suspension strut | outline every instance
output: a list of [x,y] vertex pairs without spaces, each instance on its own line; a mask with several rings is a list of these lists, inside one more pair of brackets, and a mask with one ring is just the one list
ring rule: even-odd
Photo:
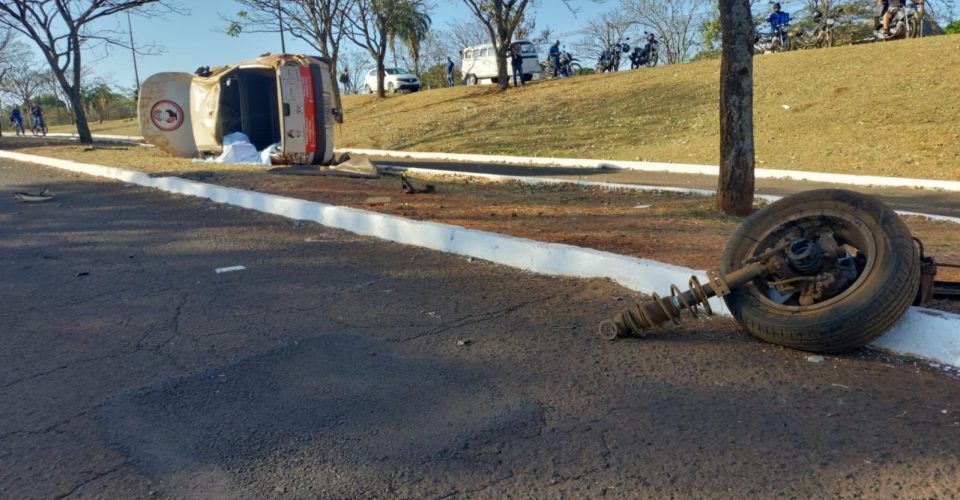
[[698,307],[702,307],[705,315],[712,315],[712,310],[709,304],[709,297],[728,295],[731,290],[742,286],[767,273],[766,256],[783,249],[778,248],[745,262],[745,266],[724,276],[717,270],[707,272],[709,282],[702,286],[696,276],[690,278],[688,290],[682,291],[675,285],[670,285],[670,296],[662,297],[654,293],[652,299],[635,303],[613,318],[601,322],[598,329],[598,336],[604,339],[611,340],[629,335],[646,336],[646,331],[668,321],[679,323],[681,313],[685,310],[693,317],[699,317]]

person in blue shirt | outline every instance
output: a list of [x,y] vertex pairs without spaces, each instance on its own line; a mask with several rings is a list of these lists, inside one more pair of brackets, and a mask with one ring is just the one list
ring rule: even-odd
[[[768,21],[771,26],[773,36],[778,36],[778,30],[781,25],[787,26],[790,22],[790,18],[788,13],[781,11],[781,4],[778,2],[773,4],[773,11],[768,18]],[[784,27],[779,33],[784,46],[785,48],[787,45],[787,31]]]
[[446,71],[448,87],[449,85],[451,87],[455,85],[454,72],[455,64],[450,56],[448,56],[447,59]]
[[514,87],[518,86],[518,77],[520,84],[525,86],[525,82],[523,72],[523,57],[519,43],[513,43],[510,48],[510,54],[512,70],[512,76],[514,84]]
[[550,59],[553,67],[553,77],[557,77],[560,71],[560,43],[557,39],[551,46],[548,53]]
[[21,113],[19,107],[14,107],[11,112],[10,120],[13,124],[14,129],[17,135],[25,135]]

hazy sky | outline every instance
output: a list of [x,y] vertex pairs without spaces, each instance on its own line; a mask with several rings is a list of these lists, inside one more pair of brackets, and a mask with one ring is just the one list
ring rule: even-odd
[[[190,10],[190,16],[169,15],[164,18],[149,19],[133,16],[132,23],[137,44],[154,43],[164,48],[164,54],[138,57],[138,61],[141,80],[154,73],[166,71],[179,71],[192,72],[198,67],[233,63],[254,57],[264,52],[280,53],[279,35],[273,34],[244,34],[235,39],[216,31],[225,25],[221,17],[234,15],[241,8],[232,0],[180,0],[180,4]],[[570,0],[581,11],[575,16],[558,0],[542,0],[536,12],[538,30],[548,25],[556,33],[562,34],[577,31],[588,20],[602,12],[614,8],[619,0],[608,0],[600,4],[587,0]],[[116,85],[132,88],[135,83],[131,52],[114,48],[106,58],[102,54],[87,56],[86,68]],[[449,21],[468,20],[471,16],[460,0],[435,0],[436,7],[432,13],[433,26],[444,31]],[[310,47],[287,36],[287,51],[294,53],[313,53]],[[127,32],[126,16],[111,20],[107,27]],[[577,35],[569,34],[571,43]]]
[[[186,16],[169,15],[163,18],[132,17],[133,30],[138,47],[150,43],[163,47],[163,54],[138,57],[141,81],[155,73],[168,71],[193,72],[197,67],[229,64],[255,57],[264,52],[280,53],[279,37],[275,34],[244,34],[237,38],[232,38],[218,31],[226,25],[222,17],[235,15],[240,8],[233,0],[177,0],[191,12]],[[578,13],[574,14],[566,8],[561,0],[540,0],[536,15],[537,30],[547,27],[566,45],[572,45],[580,36],[577,32],[590,20],[602,13],[619,7],[620,0],[569,0]],[[104,78],[114,86],[134,88],[134,74],[130,51],[114,48],[108,55],[90,54],[85,57],[85,71]],[[449,22],[469,20],[472,16],[460,0],[433,0],[436,6],[431,15],[434,27],[446,31]],[[117,16],[99,27],[127,32],[126,16]],[[293,53],[313,53],[310,47],[287,36],[287,51]],[[804,5],[804,0],[782,0],[785,9],[795,15]],[[708,16],[712,3],[704,0],[702,17]],[[597,56],[583,53],[580,58],[588,61]],[[763,11],[768,10],[767,2],[761,0]],[[38,52],[37,59],[39,65],[42,61]]]

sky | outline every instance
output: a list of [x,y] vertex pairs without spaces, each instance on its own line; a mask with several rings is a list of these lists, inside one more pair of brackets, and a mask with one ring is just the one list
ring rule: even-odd
[[[281,53],[280,43],[278,34],[243,34],[235,39],[217,31],[227,24],[221,17],[234,15],[241,8],[232,0],[179,0],[191,13],[187,16],[171,15],[149,19],[132,15],[132,24],[136,45],[151,43],[163,48],[163,54],[141,56],[137,58],[141,81],[158,72],[193,72],[197,67],[229,64],[256,57],[264,52]],[[574,16],[559,0],[542,0],[536,12],[538,30],[549,25],[556,33],[575,32],[593,17],[616,6],[619,0],[609,0],[599,4],[589,0],[571,0],[571,4],[580,12]],[[133,88],[135,81],[131,52],[125,49],[113,48],[106,57],[102,52],[85,56],[86,71],[91,71],[115,87]],[[445,31],[449,22],[469,20],[472,16],[460,0],[434,0],[435,6],[431,16],[435,27]],[[288,36],[286,40],[288,53],[312,53],[316,51]],[[111,20],[103,27],[127,32],[126,15]]]
[[[132,26],[137,46],[152,44],[162,47],[163,53],[156,55],[144,55],[137,58],[141,81],[158,72],[193,72],[197,67],[229,64],[256,57],[265,52],[281,53],[279,36],[275,34],[243,34],[235,39],[221,32],[226,23],[222,18],[234,16],[241,8],[232,0],[178,0],[190,13],[184,16],[170,14],[159,18],[132,17]],[[540,6],[535,10],[537,31],[549,27],[564,45],[571,44],[580,37],[578,31],[589,21],[605,12],[619,7],[619,0],[569,0],[577,13],[572,13],[561,0],[540,0]],[[105,79],[111,86],[130,89],[136,86],[131,52],[124,49],[114,48],[106,55],[101,52],[85,56],[85,71]],[[433,0],[435,7],[431,14],[433,26],[444,31],[450,22],[470,20],[472,16],[460,0]],[[100,28],[113,29],[127,33],[127,16],[117,16],[108,20]],[[287,36],[287,51],[293,53],[314,53],[309,47]],[[805,0],[781,0],[788,12],[800,10]],[[704,15],[710,8],[710,2],[704,1]],[[42,60],[37,51],[37,60],[40,65]]]

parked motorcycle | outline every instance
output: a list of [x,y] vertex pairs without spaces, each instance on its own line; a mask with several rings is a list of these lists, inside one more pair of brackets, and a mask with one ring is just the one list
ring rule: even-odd
[[757,54],[786,51],[789,50],[788,24],[780,23],[770,35],[762,35],[758,34],[755,38],[754,51]]
[[793,38],[796,44],[799,49],[809,49],[814,48],[829,47],[833,45],[833,27],[836,21],[832,18],[824,17],[822,11],[816,10],[813,17],[815,24],[814,28],[810,31],[799,27],[794,33]]
[[620,42],[612,44],[607,48],[602,51],[598,60],[596,68],[596,73],[610,72],[619,71],[621,53],[629,53],[631,49],[630,45],[625,42],[630,40],[628,37],[624,42]]
[[920,14],[917,5],[911,2],[898,9],[894,12],[889,24],[889,35],[883,35],[882,21],[883,14],[882,11],[876,20],[874,35],[877,40],[889,40],[907,38],[911,38],[919,36],[921,29],[921,23]]
[[[564,50],[560,52],[559,59],[559,75],[564,76],[571,76],[580,75],[582,67],[578,59],[573,57],[569,52]],[[553,76],[553,66],[552,62],[549,58],[540,62],[542,78],[548,78]]]
[[631,69],[636,69],[643,66],[652,67],[657,64],[659,57],[658,48],[659,42],[653,33],[645,33],[644,36],[646,42],[643,47],[638,46],[634,48],[629,57],[631,62]]

